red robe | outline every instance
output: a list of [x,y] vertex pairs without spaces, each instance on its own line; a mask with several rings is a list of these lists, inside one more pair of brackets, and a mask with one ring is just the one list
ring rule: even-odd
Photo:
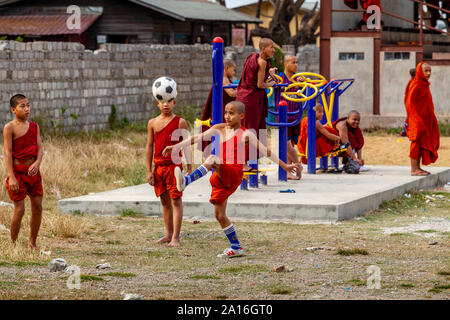
[[[259,129],[266,129],[266,118],[268,114],[268,102],[265,88],[264,90],[257,87],[258,70],[259,70],[258,62],[259,54],[257,53],[251,53],[245,61],[241,78],[237,88],[237,95],[236,100],[245,104],[245,117],[242,125],[248,129],[254,129],[259,138]],[[265,80],[269,75],[270,63],[268,60],[265,72]]]
[[[404,98],[405,110],[406,108],[406,101],[409,91],[409,90],[414,78],[411,78],[408,83],[405,90]],[[407,116],[405,122],[407,125],[408,123],[408,114],[407,112]]]
[[[8,176],[5,183],[10,198],[13,202],[20,201],[26,198],[27,195],[32,196],[43,196],[43,191],[42,180],[39,169],[36,175],[30,176],[28,172],[30,165],[13,164],[13,172],[19,186],[19,190],[14,192],[10,188]],[[12,141],[12,159],[17,159],[22,162],[38,155],[37,137],[38,131],[38,125],[34,122],[29,122],[29,127],[26,134]]]
[[[180,141],[172,141],[172,135],[179,127],[180,117],[176,116],[162,129],[154,134],[154,155],[153,162],[155,163],[154,172],[154,189],[157,197],[168,191],[171,199],[176,199],[182,197],[182,192],[179,192],[176,186],[176,181],[174,171],[175,166],[182,168],[182,164],[175,164],[172,160],[172,155],[164,156],[162,153],[166,146],[172,146]],[[178,156],[181,157],[181,151]]]
[[410,153],[409,157],[413,159],[418,159],[422,158],[422,164],[427,165],[436,161],[438,157],[438,151],[440,143],[440,136],[438,124],[434,111],[434,105],[429,87],[430,83],[425,77],[422,70],[422,62],[416,67],[416,75],[409,88],[405,101],[408,122],[407,135],[411,142]]
[[[346,121],[348,117],[344,117],[337,120],[332,123],[333,128],[337,130],[336,127],[337,123],[341,121],[345,121],[347,126],[348,138],[349,141],[351,145],[352,150],[357,151],[363,148],[364,144],[364,138],[362,132],[360,128],[354,128],[349,125]],[[343,153],[343,163],[345,163],[348,161],[348,157],[347,153]]]
[[[329,139],[323,135],[316,129],[316,157],[323,157],[334,149],[336,144],[335,141]],[[301,122],[300,127],[300,135],[299,140],[297,146],[301,154],[306,154],[307,145],[308,129],[308,117],[304,117]],[[323,127],[332,134],[339,135],[336,129],[326,126]],[[306,164],[308,159],[304,156],[302,156],[302,163]]]
[[[372,5],[377,5],[381,10],[381,5],[380,0],[360,0],[360,3],[362,8],[365,12],[363,14],[363,19],[366,23],[369,16],[367,13],[367,8]],[[349,7],[356,10],[357,8],[358,10],[358,5],[357,0],[344,0],[344,3]]]

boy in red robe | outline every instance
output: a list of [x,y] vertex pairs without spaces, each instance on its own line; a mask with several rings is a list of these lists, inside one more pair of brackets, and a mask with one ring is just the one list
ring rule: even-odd
[[3,129],[5,158],[7,172],[6,187],[10,198],[14,203],[14,214],[12,220],[10,229],[12,242],[16,243],[20,229],[21,221],[25,211],[25,204],[24,200],[28,194],[30,198],[31,204],[30,234],[28,246],[31,250],[39,250],[36,244],[36,242],[42,218],[42,205],[43,191],[41,175],[39,170],[43,155],[43,151],[39,128],[35,122],[29,122],[28,118],[30,114],[30,104],[28,99],[22,94],[17,94],[12,97],[10,101],[11,110],[15,116],[14,120],[7,123]]
[[[148,121],[148,132],[146,150],[147,178],[148,183],[153,186],[157,197],[160,197],[165,225],[166,235],[157,241],[159,243],[168,243],[168,246],[173,247],[180,246],[180,233],[183,213],[182,200],[182,192],[177,191],[175,178],[173,174],[174,167],[182,168],[181,160],[179,164],[175,164],[170,156],[166,157],[162,153],[165,147],[176,143],[179,141],[173,141],[172,136],[177,129],[189,129],[185,120],[175,115],[172,111],[177,101],[174,99],[168,102],[157,100],[157,105],[162,114]],[[191,165],[188,160],[188,171],[191,171]],[[154,161],[155,167],[151,168]]]
[[429,88],[430,84],[429,80],[431,76],[431,65],[421,62],[416,69],[416,75],[409,87],[405,101],[408,122],[407,135],[411,143],[409,158],[411,158],[411,175],[416,176],[422,176],[431,174],[427,171],[423,170],[420,166],[421,160],[423,165],[427,165],[436,161],[438,157],[438,151],[440,143],[440,134],[437,120],[434,111],[434,106],[430,90]]
[[[326,126],[322,125],[320,121],[323,117],[324,112],[323,105],[318,104],[313,108],[316,112],[316,157],[322,157],[324,156],[339,146],[340,137],[338,136],[338,132],[333,128]],[[297,145],[300,153],[306,155],[307,144],[308,130],[308,117],[304,117],[301,122],[300,129],[300,135],[299,140]],[[308,159],[304,156],[301,157],[303,163],[306,164]]]
[[249,55],[245,62],[241,78],[237,88],[236,100],[242,102],[245,106],[245,117],[243,123],[246,128],[255,130],[257,137],[260,129],[266,129],[266,118],[268,114],[268,102],[266,93],[266,89],[271,87],[277,82],[273,80],[267,83],[264,81],[271,75],[274,80],[276,68],[272,68],[268,59],[273,57],[275,50],[273,41],[267,38],[263,38],[259,43],[260,53],[253,53]]
[[177,187],[180,192],[184,190],[186,186],[198,179],[207,174],[209,170],[215,169],[210,179],[212,190],[210,201],[214,206],[215,216],[228,239],[232,248],[225,249],[223,253],[217,256],[221,258],[230,258],[244,255],[244,251],[238,240],[234,226],[226,215],[227,200],[234,193],[241,183],[243,175],[243,165],[245,162],[245,149],[247,144],[254,148],[258,148],[273,161],[279,164],[282,168],[288,172],[298,168],[299,164],[294,164],[288,165],[279,159],[259,141],[254,133],[242,126],[241,122],[244,118],[245,106],[240,101],[234,101],[226,105],[225,110],[225,123],[215,125],[205,132],[175,145],[166,147],[163,154],[169,156],[172,154],[176,154],[183,148],[203,140],[209,139],[214,135],[219,135],[221,140],[219,156],[214,155],[210,155],[201,166],[196,169],[191,175],[184,176],[179,168],[174,168],[174,174],[177,179]]
[[361,117],[359,111],[353,110],[349,112],[347,117],[340,118],[332,123],[333,128],[337,130],[341,139],[341,143],[345,144],[350,143],[351,147],[346,149],[348,150],[343,155],[343,164],[347,164],[348,159],[352,159],[360,165],[358,166],[364,166],[364,161],[362,157],[362,149],[364,145],[364,138],[361,130],[359,127]]

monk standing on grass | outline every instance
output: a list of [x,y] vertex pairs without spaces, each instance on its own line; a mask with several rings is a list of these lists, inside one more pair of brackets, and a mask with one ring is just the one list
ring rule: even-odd
[[431,76],[431,67],[428,63],[421,62],[416,69],[416,76],[409,86],[406,96],[405,101],[408,125],[407,130],[407,135],[411,143],[409,158],[411,158],[411,176],[425,176],[431,174],[427,171],[423,170],[420,166],[421,160],[423,165],[427,165],[435,162],[438,157],[438,151],[440,143],[440,134],[437,120],[434,111],[434,106],[430,89],[430,84],[429,80]]
[[14,213],[11,224],[11,240],[15,244],[19,234],[22,219],[25,212],[25,199],[27,195],[30,197],[31,203],[30,236],[28,245],[29,249],[38,250],[36,242],[41,223],[42,215],[42,205],[43,191],[41,175],[39,170],[43,154],[43,151],[40,134],[39,127],[35,122],[27,121],[30,114],[30,104],[28,99],[22,94],[16,94],[10,100],[10,107],[15,116],[13,120],[6,124],[3,130],[5,159],[7,172],[6,187],[10,198],[14,203]]

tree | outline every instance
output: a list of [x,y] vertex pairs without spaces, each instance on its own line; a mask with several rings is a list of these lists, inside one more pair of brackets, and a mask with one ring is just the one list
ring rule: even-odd
[[[303,17],[299,27],[297,25],[297,31],[295,35],[291,35],[289,26],[292,19],[297,16],[299,10],[305,1],[306,0],[270,0],[275,8],[274,14],[268,28],[258,27],[252,30],[252,36],[257,36],[270,38],[280,46],[286,44],[293,45],[296,47],[301,46],[314,41],[316,38],[315,34],[320,22],[320,12],[317,8],[317,2],[314,7],[314,8]],[[258,5],[259,9],[262,1],[259,0]]]

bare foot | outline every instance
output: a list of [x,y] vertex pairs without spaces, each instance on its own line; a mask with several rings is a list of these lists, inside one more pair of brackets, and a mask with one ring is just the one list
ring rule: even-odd
[[411,172],[411,176],[425,176],[429,175],[429,173],[419,170],[415,171],[413,171]]
[[166,236],[156,241],[155,243],[167,243],[171,242],[172,238],[171,236]]
[[32,251],[40,252],[40,248],[38,247],[34,244],[35,245],[31,244],[28,244],[28,248],[31,252]]
[[181,245],[179,240],[172,240],[168,245],[168,247],[180,247]]

